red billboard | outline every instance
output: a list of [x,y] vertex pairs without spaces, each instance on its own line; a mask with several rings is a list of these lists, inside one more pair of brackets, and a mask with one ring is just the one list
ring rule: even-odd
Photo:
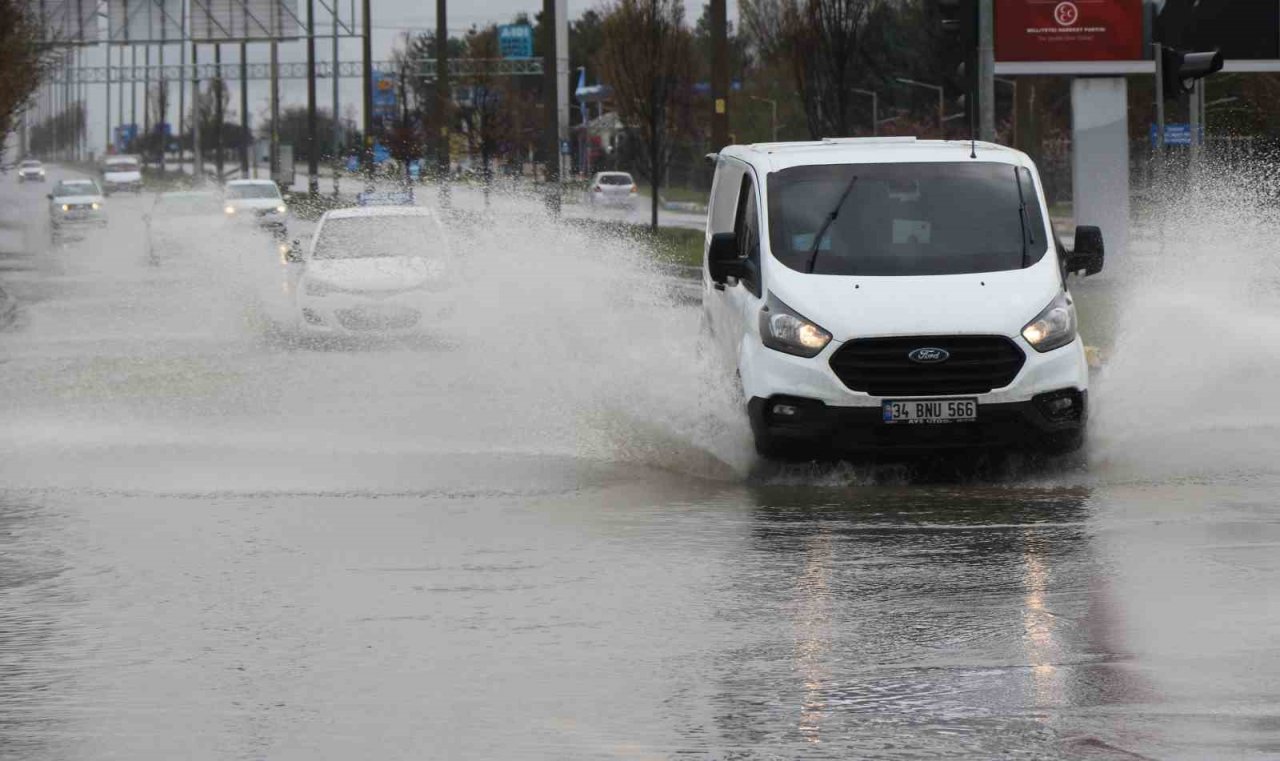
[[1143,0],[995,0],[995,53],[997,61],[1023,62],[1036,61],[1111,61],[1138,60],[1143,57],[1143,31],[1144,27]]

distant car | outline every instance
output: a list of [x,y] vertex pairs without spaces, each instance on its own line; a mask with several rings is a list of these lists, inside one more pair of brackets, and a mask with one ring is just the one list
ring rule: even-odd
[[37,160],[24,160],[19,164],[18,171],[18,178],[20,183],[31,182],[46,182],[46,171],[42,163]]
[[216,193],[195,191],[179,191],[159,194],[150,210],[143,218],[146,225],[148,256],[155,260],[179,251],[184,243],[190,241],[193,234],[192,223],[201,220],[218,220],[222,214],[221,200]]
[[421,330],[424,315],[442,310],[439,294],[444,288],[449,247],[444,229],[433,212],[424,207],[380,206],[329,211],[323,215],[308,247],[298,254],[288,256],[295,271],[291,281],[298,328],[304,333],[315,335],[406,334]]
[[136,157],[128,156],[110,156],[104,160],[102,170],[102,185],[106,194],[122,191],[131,191],[135,193],[141,193],[143,186],[140,163]]
[[53,186],[52,192],[48,194],[51,232],[51,239],[56,243],[65,238],[73,231],[105,227],[107,223],[104,197],[100,188],[93,179],[70,179],[60,181]]
[[587,199],[590,205],[629,207],[634,205],[637,195],[638,188],[632,176],[625,172],[602,172],[595,174],[588,186]]
[[288,209],[277,184],[271,180],[234,180],[225,184],[223,199],[223,210],[227,218],[233,220],[252,220],[260,226],[269,230],[282,239],[285,235]]

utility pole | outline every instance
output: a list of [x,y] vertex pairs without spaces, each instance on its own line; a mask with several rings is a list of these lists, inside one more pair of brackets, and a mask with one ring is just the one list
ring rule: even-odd
[[270,116],[271,120],[269,154],[269,168],[268,177],[274,181],[279,181],[279,71],[278,42],[274,35],[278,31],[278,27],[273,32],[273,37],[270,43]]
[[545,178],[547,185],[547,206],[553,215],[559,215],[561,202],[560,183],[558,92],[556,0],[543,0],[543,27],[546,31],[545,46],[543,53],[545,122],[544,126]]
[[[333,148],[335,160],[341,156],[342,142],[342,133],[339,106],[339,57],[339,29],[338,4],[337,0],[332,0],[332,94],[333,142]],[[333,175],[334,195],[337,196],[339,191],[339,173],[336,166]]]
[[[123,84],[124,78],[122,75],[121,80],[117,88],[117,109],[118,119],[122,124],[124,121],[124,91]],[[124,63],[124,46],[119,46],[119,64],[121,72],[123,75]],[[128,81],[132,82],[132,77],[130,76]]]
[[451,84],[449,80],[449,62],[447,16],[447,0],[437,0],[435,49],[436,81],[436,111],[438,122],[437,149],[437,172],[439,176],[441,201],[444,206],[449,203],[449,182],[451,161],[450,152],[450,138]]
[[[314,7],[315,0],[307,0],[307,36],[306,49],[308,74],[307,85],[307,129],[308,173],[308,192],[313,196],[319,194],[318,159],[316,100],[315,49]],[[338,73],[335,68],[332,75],[336,78]]]
[[105,131],[104,155],[108,154],[112,141],[111,108],[111,67],[110,42],[108,41],[105,48],[105,68],[106,84],[104,100],[105,106]]
[[993,0],[979,0],[979,76],[978,80],[979,122],[979,136],[983,141],[994,142],[996,138],[995,125],[995,89],[994,26]]
[[223,106],[223,97],[226,89],[222,74],[222,67],[221,44],[215,44],[214,48],[215,64],[215,81],[217,85],[215,93],[215,162],[217,183],[221,184],[224,180],[223,133],[223,123],[224,119]]
[[191,44],[191,61],[193,69],[191,105],[191,117],[193,144],[193,179],[203,177],[203,163],[200,98],[200,83],[198,71],[198,49],[194,39]]
[[[710,15],[712,44],[711,85],[713,105],[711,119],[711,150],[718,151],[729,144],[729,124],[728,103],[730,84],[727,43],[727,17],[726,0],[710,0]],[[774,140],[776,140],[776,102],[774,108]]]
[[363,87],[363,132],[364,144],[362,152],[366,164],[372,166],[372,112],[373,92],[370,0],[362,0],[363,25],[362,32],[362,65]]
[[250,172],[250,142],[251,138],[248,105],[248,75],[247,46],[246,42],[241,42],[239,51],[240,67],[240,105],[241,127],[240,165],[241,169],[240,178],[245,179],[249,178]]
[[162,21],[161,26],[161,43],[158,47],[158,55],[160,70],[159,76],[158,109],[158,126],[160,150],[159,157],[159,169],[162,177],[166,172],[167,135],[165,129],[168,107],[168,93],[164,70],[166,41],[166,26]]

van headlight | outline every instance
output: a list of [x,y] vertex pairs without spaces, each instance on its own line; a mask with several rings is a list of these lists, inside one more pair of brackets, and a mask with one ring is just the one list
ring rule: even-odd
[[284,205],[277,205],[274,210],[278,214],[285,214],[288,208]]
[[1029,344],[1039,352],[1047,352],[1067,345],[1073,342],[1077,335],[1077,326],[1076,313],[1072,302],[1065,291],[1059,293],[1042,312],[1023,328],[1022,335]]
[[230,215],[234,215],[236,212],[236,208],[231,205],[225,205],[224,210],[225,214]]
[[762,341],[766,347],[789,354],[806,358],[816,356],[828,345],[833,337],[829,332],[791,309],[770,292],[766,302],[759,314],[759,328]]

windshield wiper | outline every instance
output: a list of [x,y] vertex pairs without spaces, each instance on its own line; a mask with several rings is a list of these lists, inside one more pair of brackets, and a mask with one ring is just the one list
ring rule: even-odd
[[837,218],[840,210],[847,199],[858,179],[858,175],[853,175],[845,188],[836,205],[827,216],[814,238],[813,245],[808,258],[806,269],[806,273],[813,273],[819,251],[823,238],[830,227]]
[[1023,192],[1020,173],[1016,167],[1014,169],[1020,204],[1019,209],[1022,247],[1021,262],[1021,268],[1025,269],[1028,265],[1029,249],[1028,237],[1031,237],[1030,244],[1034,244],[1034,234],[1029,223],[1026,201]]

